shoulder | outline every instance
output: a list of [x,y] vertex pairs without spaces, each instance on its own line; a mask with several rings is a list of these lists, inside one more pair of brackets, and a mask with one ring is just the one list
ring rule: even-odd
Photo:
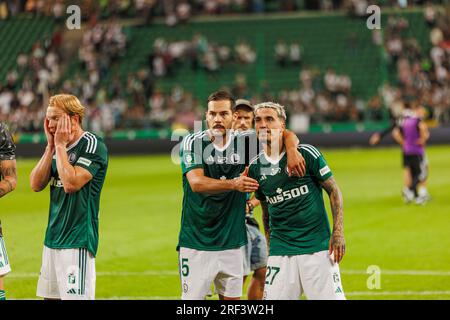
[[264,153],[262,150],[261,152],[250,160],[249,165],[249,171],[256,170],[259,166],[261,162],[261,160],[260,162],[261,157]]
[[305,157],[316,159],[320,158],[322,155],[322,154],[318,148],[314,146],[307,144],[300,144],[299,148],[298,148],[301,154]]
[[0,123],[0,136],[7,136],[9,135],[9,131],[7,125],[5,123],[1,122]]
[[82,144],[83,152],[93,154],[99,154],[107,153],[107,147],[102,138],[93,133],[86,131],[82,139]]
[[184,138],[182,141],[181,149],[184,151],[188,151],[193,150],[193,146],[199,141],[203,141],[204,137],[207,136],[207,131],[205,130],[203,131],[202,131],[190,134],[184,137]]

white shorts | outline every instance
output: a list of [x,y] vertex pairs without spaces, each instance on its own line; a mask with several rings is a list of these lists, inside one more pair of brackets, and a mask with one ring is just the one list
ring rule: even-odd
[[11,268],[10,266],[8,257],[5,244],[3,237],[0,236],[0,276],[4,276],[10,272],[11,272]]
[[181,247],[179,253],[179,269],[181,282],[182,296],[182,300],[201,300],[211,293],[211,286],[214,282],[215,290],[218,294],[226,297],[235,298],[241,297],[243,288],[243,251],[241,248],[221,251],[201,251],[193,249]]
[[49,299],[74,300],[95,300],[95,295],[96,272],[95,270],[95,259],[87,249],[52,249],[44,246],[42,258],[42,265],[37,287],[37,296]]
[[264,300],[297,300],[304,293],[307,299],[312,300],[345,300],[338,264],[335,264],[327,251],[321,251],[313,254],[309,254],[290,256],[269,256],[265,282],[264,295]]

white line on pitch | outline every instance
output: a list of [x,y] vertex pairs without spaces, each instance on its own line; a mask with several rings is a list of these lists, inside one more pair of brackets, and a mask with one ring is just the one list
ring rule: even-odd
[[450,295],[450,291],[397,291],[399,292],[393,291],[362,291],[360,292],[353,292],[345,293],[346,295],[353,296],[362,296],[366,295],[367,296],[376,295],[380,296],[389,295],[396,295],[400,296],[407,295]]
[[[111,276],[109,277],[130,276],[177,276],[179,275],[178,271],[174,270],[146,270],[148,271],[136,272],[123,272],[119,271],[115,272],[114,271],[108,272],[98,272],[97,275],[98,277]],[[416,270],[385,270],[381,269],[381,275],[389,275],[412,276],[450,276],[450,271]],[[38,277],[38,273],[16,273],[12,272],[7,278],[33,278]],[[342,270],[341,273],[345,275],[368,275],[367,271],[361,270]]]
[[[450,291],[361,291],[359,292],[346,292],[345,295],[350,296],[417,296],[422,296],[437,295],[441,296],[446,295],[450,295]],[[97,298],[97,300],[179,300],[181,296],[119,296],[114,297],[102,298]],[[28,298],[16,299],[19,300],[41,300],[35,298]],[[10,300],[15,300],[14,298]]]

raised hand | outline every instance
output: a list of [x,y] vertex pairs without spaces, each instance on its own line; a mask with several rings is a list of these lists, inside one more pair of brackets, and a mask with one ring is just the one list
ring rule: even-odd
[[47,145],[51,148],[53,149],[55,147],[54,138],[53,134],[50,132],[49,125],[49,120],[46,118],[45,117],[44,124],[44,129],[47,140]]
[[65,114],[60,117],[57,124],[57,127],[54,138],[55,144],[55,146],[62,146],[66,147],[69,143],[72,135],[71,128],[70,117],[66,114]]

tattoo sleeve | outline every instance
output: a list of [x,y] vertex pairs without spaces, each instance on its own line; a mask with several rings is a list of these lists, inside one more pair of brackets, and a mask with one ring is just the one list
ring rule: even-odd
[[4,161],[0,162],[0,198],[4,196],[14,190],[17,179],[16,166],[16,164],[14,160],[7,160],[9,161]]
[[335,177],[330,177],[325,181],[320,183],[324,189],[325,189],[329,196],[333,219],[333,233],[343,233],[343,199],[342,194],[334,178]]

